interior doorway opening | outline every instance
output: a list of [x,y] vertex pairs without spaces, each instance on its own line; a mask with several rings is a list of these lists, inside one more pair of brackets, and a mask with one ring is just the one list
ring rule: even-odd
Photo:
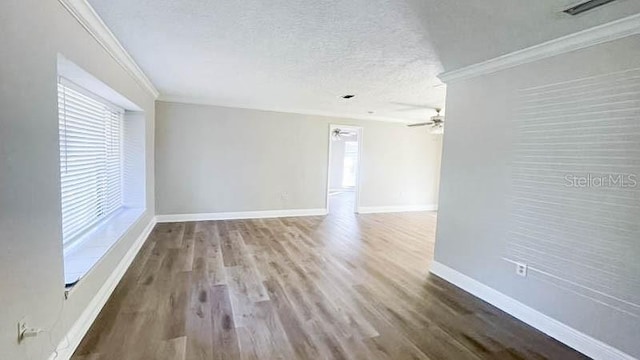
[[362,128],[343,125],[331,125],[329,131],[329,151],[327,191],[327,210],[329,214],[350,213],[358,213],[359,200],[361,151],[362,139]]

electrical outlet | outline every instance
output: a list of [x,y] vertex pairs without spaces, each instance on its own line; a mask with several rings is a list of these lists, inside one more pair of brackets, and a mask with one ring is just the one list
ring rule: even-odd
[[44,331],[43,329],[33,328],[29,327],[25,318],[24,318],[19,321],[17,325],[18,331],[18,343],[20,343],[25,340],[25,338],[38,336],[40,333]]
[[516,274],[520,276],[525,277],[527,276],[527,265],[524,263],[516,263]]
[[18,326],[18,342],[20,342],[23,340],[24,336],[24,334],[27,330],[27,324],[25,319],[21,319],[18,323],[17,328]]

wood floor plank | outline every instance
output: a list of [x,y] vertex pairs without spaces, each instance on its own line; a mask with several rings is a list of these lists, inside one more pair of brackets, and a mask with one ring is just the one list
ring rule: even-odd
[[186,360],[225,359],[521,359],[586,359],[582,355],[435,276],[428,274],[433,255],[436,215],[428,212],[356,215],[352,213],[352,204],[348,199],[341,209],[332,207],[331,215],[293,218],[213,221],[158,224],[154,229],[74,354],[73,360],[171,359]]
[[273,301],[275,308],[282,323],[283,328],[287,335],[289,341],[294,350],[296,357],[302,359],[314,359],[320,357],[320,351],[316,342],[309,334],[304,318],[297,313],[294,309],[294,305],[292,304],[282,288],[276,281],[268,280],[265,284],[271,299]]
[[224,268],[220,243],[220,238],[216,222],[210,221],[198,222],[196,228],[194,252],[194,267],[204,272],[211,286],[226,284],[226,274]]
[[161,341],[157,344],[156,351],[154,355],[154,359],[159,360],[186,360],[187,336]]
[[[211,285],[205,261],[203,257],[198,258],[203,262],[192,268],[192,272],[188,289],[188,306],[185,327],[186,343],[185,358],[189,360],[207,360],[212,358],[214,350],[212,341],[213,333],[211,294]],[[199,247],[205,244],[201,243],[196,244],[194,241],[193,246]],[[194,239],[195,240],[195,228],[194,230]]]
[[212,343],[214,351],[213,359],[238,359],[240,352],[236,327],[233,318],[233,313],[228,287],[224,285],[212,286],[210,293],[212,308],[211,312],[212,330]]

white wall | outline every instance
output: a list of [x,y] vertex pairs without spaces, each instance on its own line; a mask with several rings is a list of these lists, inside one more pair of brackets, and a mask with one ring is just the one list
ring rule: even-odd
[[291,209],[324,209],[326,200],[329,124],[363,126],[363,146],[361,176],[361,206],[435,205],[438,182],[440,151],[440,137],[428,134],[426,128],[412,128],[399,124],[209,106],[162,102],[156,102],[156,201],[158,214],[181,214]]
[[[639,190],[593,189],[566,189],[562,173],[575,171],[575,164],[582,166],[582,172],[624,168],[629,172],[640,173],[639,153],[640,135],[638,85],[606,94],[595,95],[590,92],[621,84],[613,81],[595,86],[596,76],[640,67],[640,36],[627,38],[505,70],[492,74],[448,84],[447,127],[444,137],[442,176],[435,259],[440,262],[584,333],[611,345],[636,357],[640,357],[640,308],[637,301],[640,296],[640,249],[638,225],[640,202]],[[510,256],[514,230],[522,218],[539,228],[538,232],[526,232],[534,239],[522,253],[533,261],[530,265],[556,276],[552,277],[538,271],[530,271],[526,278],[516,276],[514,265],[502,259]],[[531,113],[522,104],[523,89],[546,86],[534,91],[548,91],[551,84],[556,87],[584,86],[550,94],[547,101],[558,102],[560,97],[571,97],[570,101],[544,108],[537,108],[538,114],[523,121],[523,114]],[[522,186],[523,162],[534,169],[527,175],[538,180],[527,185],[541,203],[536,206],[524,205],[516,190]],[[530,128],[559,114],[559,124],[541,128]],[[541,256],[530,258],[534,250],[551,239],[552,243]],[[616,305],[611,296],[617,294],[636,304]],[[539,160],[552,170],[536,170]],[[607,273],[608,281],[595,283],[603,272]],[[542,158],[531,153],[534,146],[544,154]],[[550,131],[544,136],[534,135],[531,131]],[[602,290],[600,295],[583,286]],[[523,149],[527,149],[528,158],[523,158]],[[557,195],[548,199],[549,190]],[[557,151],[548,151],[549,146],[555,146]],[[621,106],[627,106],[630,110],[621,111]],[[580,83],[567,83],[581,78]],[[607,139],[614,142],[604,146]],[[553,134],[564,134],[556,139]],[[628,81],[624,75],[617,78]]]
[[[153,145],[154,141],[154,100],[133,79],[85,30],[57,1],[24,0],[4,2],[0,14],[0,46],[2,53],[0,70],[0,275],[0,359],[46,359],[70,327],[74,323],[154,213]],[[61,230],[57,95],[57,53],[63,55],[126,97],[144,110],[146,118],[146,171],[147,211],[143,218],[76,287],[69,300],[64,300],[63,264]],[[21,344],[17,343],[16,323],[24,316],[33,327],[45,328],[46,332]]]

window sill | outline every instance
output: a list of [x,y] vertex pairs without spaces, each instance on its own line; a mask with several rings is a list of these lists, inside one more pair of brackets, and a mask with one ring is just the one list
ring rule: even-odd
[[67,293],[89,272],[112,247],[144,213],[145,209],[135,208],[126,208],[118,211],[86,234],[73,246],[64,250],[64,273],[66,292]]

